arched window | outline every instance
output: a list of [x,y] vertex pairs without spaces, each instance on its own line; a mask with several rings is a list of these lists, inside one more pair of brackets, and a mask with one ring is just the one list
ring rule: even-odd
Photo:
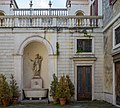
[[[76,20],[77,20],[76,24],[77,22],[77,26],[83,26],[84,24],[84,19],[77,18]],[[76,16],[84,16],[84,13],[81,11],[77,11],[76,14]]]
[[82,11],[78,11],[77,13],[76,11],[76,16],[84,16],[83,12]]
[[4,13],[2,12],[0,12],[0,16],[4,16]]

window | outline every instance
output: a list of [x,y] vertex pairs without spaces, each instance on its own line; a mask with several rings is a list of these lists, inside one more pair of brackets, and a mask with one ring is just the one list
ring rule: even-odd
[[[81,26],[82,25],[83,27],[84,23],[84,20],[82,19],[78,19],[80,18],[76,19],[77,21],[76,22],[77,26]],[[82,11],[78,11],[76,14],[76,16],[84,16],[83,12]]]
[[119,47],[120,47],[120,24],[117,25],[117,26],[113,28],[113,49],[115,49]]
[[92,52],[92,39],[77,39],[77,53],[82,52]]
[[115,29],[115,45],[116,45],[120,44],[120,25],[119,27]]

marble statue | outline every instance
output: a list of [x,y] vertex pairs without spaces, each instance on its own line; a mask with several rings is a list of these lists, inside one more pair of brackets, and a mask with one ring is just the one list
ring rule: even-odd
[[41,67],[42,62],[43,58],[38,54],[36,54],[36,56],[34,60],[29,59],[33,62],[33,65],[34,77],[37,77],[35,76],[40,77]]

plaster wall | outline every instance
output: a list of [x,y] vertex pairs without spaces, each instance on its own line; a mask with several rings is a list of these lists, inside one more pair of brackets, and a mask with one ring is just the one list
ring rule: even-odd
[[104,31],[104,100],[114,104],[116,104],[115,99],[115,72],[113,60],[112,54],[119,50],[118,48],[113,50],[114,36],[113,38],[114,33],[113,35],[113,30],[119,23],[120,25],[119,13],[120,15],[120,1],[118,0],[114,3],[116,4],[111,5],[109,4],[109,0],[103,0],[103,23],[105,28]]
[[[114,5],[110,5],[109,2],[109,0],[103,0],[102,6],[103,8],[102,7],[103,17],[103,21],[104,27],[113,19],[119,14],[120,10],[120,0],[117,0]],[[106,13],[107,13],[107,14],[106,15]]]
[[116,104],[115,103],[115,83],[112,83],[116,80],[115,79],[114,77],[116,76],[113,76],[115,71],[114,69],[113,56],[112,58],[113,53],[114,51],[114,53],[118,51],[120,51],[120,49],[116,48],[117,49],[113,49],[113,39],[114,41],[113,37],[114,39],[113,34],[114,36],[113,31],[113,30],[119,23],[120,25],[120,19],[117,19],[119,20],[115,20],[117,21],[115,22],[105,31],[104,32],[104,99],[109,102],[112,103]]

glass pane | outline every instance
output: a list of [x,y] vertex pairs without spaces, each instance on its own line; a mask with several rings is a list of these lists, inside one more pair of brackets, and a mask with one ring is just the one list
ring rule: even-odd
[[92,52],[92,39],[77,39],[77,52]]
[[120,25],[115,31],[115,45],[119,44],[120,42]]

